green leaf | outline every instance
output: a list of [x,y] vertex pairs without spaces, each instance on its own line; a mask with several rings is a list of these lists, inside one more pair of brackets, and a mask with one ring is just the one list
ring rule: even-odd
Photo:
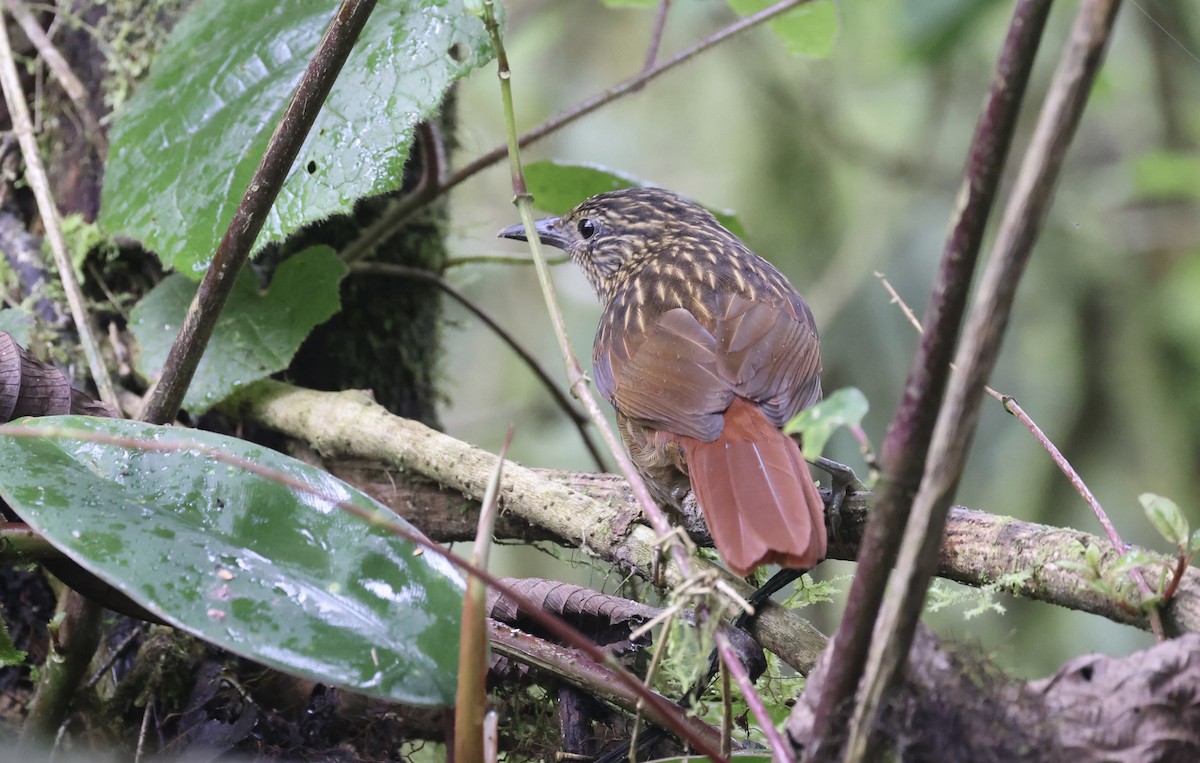
[[868,401],[861,391],[851,386],[836,391],[815,405],[802,411],[784,426],[784,432],[788,434],[802,433],[803,451],[806,459],[813,460],[821,455],[829,439],[839,427],[859,426],[869,407]]
[[1110,579],[1119,577],[1134,568],[1157,563],[1157,558],[1141,549],[1132,549],[1116,559],[1108,569],[1106,575]]
[[[305,68],[332,17],[336,4],[323,0],[278,0],[269,4],[239,0],[206,0],[195,7],[176,27],[153,64],[150,75],[116,117],[103,185],[101,223],[110,231],[139,239],[167,264],[195,279],[204,271]],[[465,10],[461,0],[382,0],[375,9],[304,144],[255,246],[282,240],[306,224],[339,213],[349,213],[357,200],[399,189],[416,123],[436,114],[450,85],[493,57],[482,21]]]
[[1200,551],[1200,529],[1197,529],[1192,535],[1189,544],[1189,550],[1194,553],[1195,552]]
[[[524,169],[527,189],[533,195],[535,207],[555,215],[564,215],[584,200],[599,193],[631,187],[650,187],[654,184],[633,176],[590,163],[572,163],[553,160],[546,160],[528,164]],[[745,237],[745,230],[734,212],[703,205],[725,227],[739,237]]]
[[[340,509],[332,499],[343,499],[369,512],[384,512],[393,523],[406,524],[368,497],[322,471],[261,446],[217,434],[119,420],[69,416],[21,420],[25,426],[45,430],[46,438],[11,436],[0,429],[0,495],[29,524],[73,560],[167,622],[230,651],[278,669],[324,683],[403,703],[449,704],[454,695],[463,581],[450,565],[434,554],[415,554],[413,544]],[[302,491],[213,457],[214,450],[284,474],[316,491]],[[112,445],[112,435],[126,440]],[[189,449],[163,449],[172,444]]]
[[[310,248],[285,260],[277,270],[269,290],[265,294],[258,291],[253,274],[248,269],[240,273],[182,406],[194,414],[203,414],[241,386],[285,369],[312,328],[330,318],[340,308],[339,285],[347,268],[328,246]],[[130,326],[139,345],[138,370],[149,379],[157,378],[198,286],[180,274],[173,274],[156,286],[132,309]]]
[[[782,39],[787,50],[791,53],[812,58],[825,58],[831,55],[839,33],[839,24],[836,6],[831,0],[815,0],[788,11],[767,22],[773,32]],[[730,7],[741,16],[751,15],[773,4],[773,0],[729,0]]]
[[1151,493],[1144,493],[1139,496],[1139,500],[1148,519],[1158,532],[1171,544],[1177,546],[1183,546],[1189,542],[1190,528],[1187,520],[1176,503],[1168,498]]
[[1133,185],[1135,198],[1150,200],[1171,200],[1183,198],[1200,199],[1200,153],[1163,150],[1156,150],[1143,155],[1136,160],[1133,166]]
[[658,5],[659,0],[603,0],[604,4],[611,8],[638,8],[645,9],[652,8]]

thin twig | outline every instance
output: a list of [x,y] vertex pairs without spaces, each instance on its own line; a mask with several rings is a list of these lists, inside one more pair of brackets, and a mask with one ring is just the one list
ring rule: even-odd
[[657,10],[655,21],[643,66],[642,74],[652,69],[656,61],[661,44],[666,20],[672,0],[660,0]]
[[876,620],[915,492],[924,470],[927,451],[943,393],[982,238],[999,183],[1024,92],[1050,5],[1049,0],[1022,0],[1015,9],[982,112],[974,133],[955,212],[924,323],[930,330],[924,334],[906,379],[902,401],[889,427],[881,449],[882,475],[877,506],[863,539],[858,570],[851,587],[814,719],[815,760],[829,763],[839,758],[845,714],[849,709],[863,671]]
[[515,126],[516,121],[511,88],[511,73],[491,0],[485,0],[485,24],[490,32],[497,56],[498,73],[508,138],[508,154],[515,201],[523,223],[540,285],[567,371],[569,385],[573,394],[580,400],[614,458],[622,475],[628,480],[639,505],[656,533],[665,538],[671,537],[669,549],[683,576],[689,576],[691,568],[688,551],[672,532],[672,525],[650,495],[647,487],[624,448],[609,425],[587,383],[588,379],[573,349],[535,227],[530,196],[526,189]]
[[[989,385],[984,385],[984,391],[999,402],[1007,412],[1016,417],[1050,456],[1052,460],[1088,505],[1097,519],[1113,547],[1122,555],[1130,548],[1122,539],[1101,504],[1081,476],[1065,456],[1032,418],[1012,396],[1001,393]],[[890,296],[891,302],[898,305],[905,316],[920,334],[924,333],[923,328],[911,309],[882,273],[876,272],[876,276]],[[1154,595],[1139,569],[1131,568],[1129,573],[1142,594],[1148,599]],[[1160,642],[1163,637],[1161,619],[1156,610],[1151,610],[1149,616],[1152,630]],[[952,362],[950,368],[957,368]]]
[[[469,577],[463,603],[455,710],[454,753],[453,759],[459,763],[484,763],[484,722],[487,706],[488,647],[486,602],[488,586],[476,577]],[[487,568],[491,549],[499,499],[499,489],[507,452],[512,442],[514,427],[510,424],[484,495],[471,560],[472,564],[483,569]]]
[[139,418],[145,421],[164,423],[175,418],[216,325],[217,320],[288,173],[337,76],[375,5],[376,0],[342,0],[332,21],[307,67],[274,133],[200,285],[164,364],[162,375],[149,394]]
[[5,0],[10,12],[73,104],[86,129],[87,136],[101,157],[107,154],[108,144],[98,119],[88,103],[88,91],[22,0]]
[[928,460],[905,531],[903,545],[876,623],[861,691],[849,729],[846,761],[876,760],[878,735],[872,735],[884,693],[893,685],[906,659],[930,580],[936,571],[944,524],[977,426],[983,386],[996,361],[1019,281],[1049,208],[1063,162],[1106,50],[1120,0],[1083,0],[1020,169],[964,331],[947,392],[930,443]]
[[[449,257],[445,262],[445,271],[453,268],[476,264],[491,264],[530,266],[534,265],[532,258],[520,256],[481,255],[469,255],[471,256]],[[548,257],[546,261],[550,265],[558,265],[570,262],[570,255],[561,255],[556,257]]]
[[0,83],[21,148],[25,163],[25,177],[34,193],[49,243],[90,372],[102,400],[117,408],[118,399],[90,322],[84,297],[78,283],[66,244],[57,205],[53,197],[34,134],[28,108],[14,60],[6,24],[0,23]]
[[369,273],[410,278],[432,284],[457,301],[487,326],[516,353],[543,385],[566,415],[571,419],[600,471],[609,471],[599,450],[587,430],[588,418],[580,413],[528,350],[521,345],[493,316],[447,281],[433,272],[413,267],[388,263],[360,262],[351,265],[351,272]]
[[728,638],[724,633],[718,631],[713,634],[714,641],[722,662],[731,677],[737,684],[751,712],[757,721],[771,748],[772,760],[776,763],[792,763],[794,759],[791,746],[786,744],[756,691],[748,674],[734,650]]
[[[517,138],[517,145],[522,148],[572,123],[623,96],[638,90],[648,82],[686,62],[712,47],[811,0],[783,0],[722,29],[672,57],[562,112]],[[438,187],[419,194],[410,194],[392,205],[379,220],[362,232],[359,237],[339,254],[345,259],[348,252],[358,258],[365,251],[369,251],[395,233],[416,211],[507,156],[509,147],[506,143],[497,146],[448,176]]]

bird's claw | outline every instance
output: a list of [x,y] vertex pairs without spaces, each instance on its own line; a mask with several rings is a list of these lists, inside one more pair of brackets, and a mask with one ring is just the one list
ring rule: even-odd
[[830,536],[836,540],[841,517],[841,511],[846,499],[851,493],[866,490],[865,486],[849,466],[824,457],[818,457],[813,463],[817,468],[829,474],[831,494],[827,510],[827,522]]

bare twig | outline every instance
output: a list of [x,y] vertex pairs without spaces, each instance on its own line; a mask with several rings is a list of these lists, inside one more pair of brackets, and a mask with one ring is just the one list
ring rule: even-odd
[[[517,145],[522,148],[570,124],[621,97],[638,90],[648,82],[686,62],[712,47],[811,0],[784,0],[731,24],[672,57],[562,112],[517,138]],[[492,149],[451,174],[436,188],[420,193],[410,194],[392,205],[383,217],[361,233],[358,239],[341,252],[344,259],[348,251],[357,257],[361,252],[368,251],[395,233],[416,211],[507,156],[509,146],[505,143]]]
[[642,70],[643,74],[653,68],[660,48],[666,20],[670,9],[671,0],[659,0],[655,21]]
[[388,263],[359,262],[351,265],[351,272],[380,274],[420,280],[434,285],[458,302],[492,330],[496,335],[516,353],[543,385],[562,410],[575,425],[585,445],[600,471],[608,471],[603,457],[587,430],[588,418],[577,411],[574,406],[532,354],[526,349],[490,314],[443,278],[432,272],[418,268]]
[[791,746],[785,743],[756,691],[747,671],[740,661],[726,635],[718,630],[712,635],[723,665],[738,686],[751,712],[754,716],[767,740],[771,749],[772,759],[776,763],[791,763],[794,759]]
[[[518,256],[490,255],[470,255],[464,256],[447,258],[445,262],[445,270],[473,264],[498,264],[528,266],[533,265],[533,261],[530,257]],[[551,265],[564,264],[570,262],[569,254],[556,257],[547,257],[547,263]]]
[[5,0],[9,10],[38,53],[73,104],[86,129],[88,139],[92,142],[98,154],[103,157],[108,151],[107,141],[96,115],[89,106],[87,89],[76,75],[22,0]]
[[175,418],[226,301],[290,169],[337,76],[375,5],[375,0],[342,0],[340,5],[316,52],[307,67],[273,135],[202,281],[164,364],[162,375],[151,391],[140,415],[142,420],[163,424]]
[[6,24],[0,24],[0,83],[21,148],[25,163],[25,176],[34,193],[50,246],[90,372],[102,400],[112,406],[117,407],[117,396],[103,359],[98,342],[90,322],[85,301],[77,280],[62,230],[61,220],[40,155],[24,95],[14,61]]
[[651,496],[648,489],[623,446],[609,425],[587,383],[588,379],[573,349],[557,299],[553,282],[541,248],[540,238],[536,232],[530,196],[526,189],[515,126],[516,121],[511,88],[511,73],[492,2],[485,0],[485,22],[496,50],[498,71],[508,142],[508,154],[515,201],[522,220],[544,298],[565,364],[571,391],[581,402],[616,461],[619,469],[629,482],[640,508],[660,537],[672,539],[668,549],[685,577],[689,577],[691,566],[687,550],[671,532],[672,526]]
[[[1043,448],[1092,510],[1110,542],[1121,554],[1128,550],[1128,545],[1124,543],[1099,501],[1066,457],[1013,397],[999,392],[989,385],[984,385],[984,391],[1003,405],[1004,409],[1017,418]],[[891,297],[891,301],[899,306],[905,316],[918,332],[924,334],[923,329],[914,313],[881,273],[874,273]],[[1138,569],[1132,568],[1129,573],[1143,595],[1149,600],[1153,593]],[[1158,638],[1162,639],[1161,619],[1153,610],[1150,615],[1152,628]],[[952,362],[951,369],[956,368]],[[1164,595],[1164,599],[1171,598]]]
[[[583,689],[600,699],[632,712],[637,712],[639,705],[639,696],[621,683],[610,668],[582,659],[578,650],[554,644],[494,620],[488,620],[489,639],[495,652],[543,671]],[[696,724],[716,743],[716,733],[712,726]],[[678,707],[680,713],[686,713],[684,708]],[[671,702],[664,697],[663,702]]]
[[875,625],[864,680],[849,731],[847,761],[872,759],[872,734],[883,695],[894,682],[907,656],[929,581],[936,570],[939,547],[946,518],[977,425],[983,385],[995,364],[1018,284],[1051,201],[1062,163],[1104,55],[1120,0],[1085,0],[1081,5],[1023,161],[959,347],[946,398],[937,418],[919,491],[915,497],[897,563]]
[[914,492],[919,485],[935,420],[942,399],[949,366],[986,224],[1004,165],[1025,88],[1050,4],[1047,0],[1022,0],[1017,6],[997,63],[997,70],[975,130],[954,218],[924,323],[930,330],[923,336],[906,380],[903,397],[881,448],[882,478],[875,515],[867,529],[859,564],[835,644],[830,673],[822,690],[815,721],[815,736],[818,742],[814,760],[835,761],[840,748],[843,715],[849,708],[864,667],[876,618],[898,550]]
[[[455,711],[454,760],[458,763],[484,763],[484,719],[487,707],[487,674],[488,658],[486,612],[487,585],[480,579],[473,576],[468,579],[463,604]],[[470,563],[482,569],[487,569],[499,499],[499,488],[508,449],[511,444],[514,430],[510,424],[484,497]]]

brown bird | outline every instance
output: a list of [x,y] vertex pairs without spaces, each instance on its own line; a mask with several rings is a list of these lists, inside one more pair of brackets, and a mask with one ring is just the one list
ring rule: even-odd
[[[779,431],[786,421],[821,398],[819,341],[812,313],[796,290],[774,266],[754,253],[703,208],[671,192],[652,188],[633,188],[594,195],[563,217],[539,220],[535,226],[543,243],[565,250],[583,270],[605,304],[593,347],[593,375],[598,389],[616,409],[619,430],[635,465],[658,500],[680,508],[690,484],[721,557],[734,572],[743,576],[761,564],[772,563],[791,568],[811,568],[826,555],[824,505],[797,444]],[[526,240],[522,226],[501,230],[500,237]]]

